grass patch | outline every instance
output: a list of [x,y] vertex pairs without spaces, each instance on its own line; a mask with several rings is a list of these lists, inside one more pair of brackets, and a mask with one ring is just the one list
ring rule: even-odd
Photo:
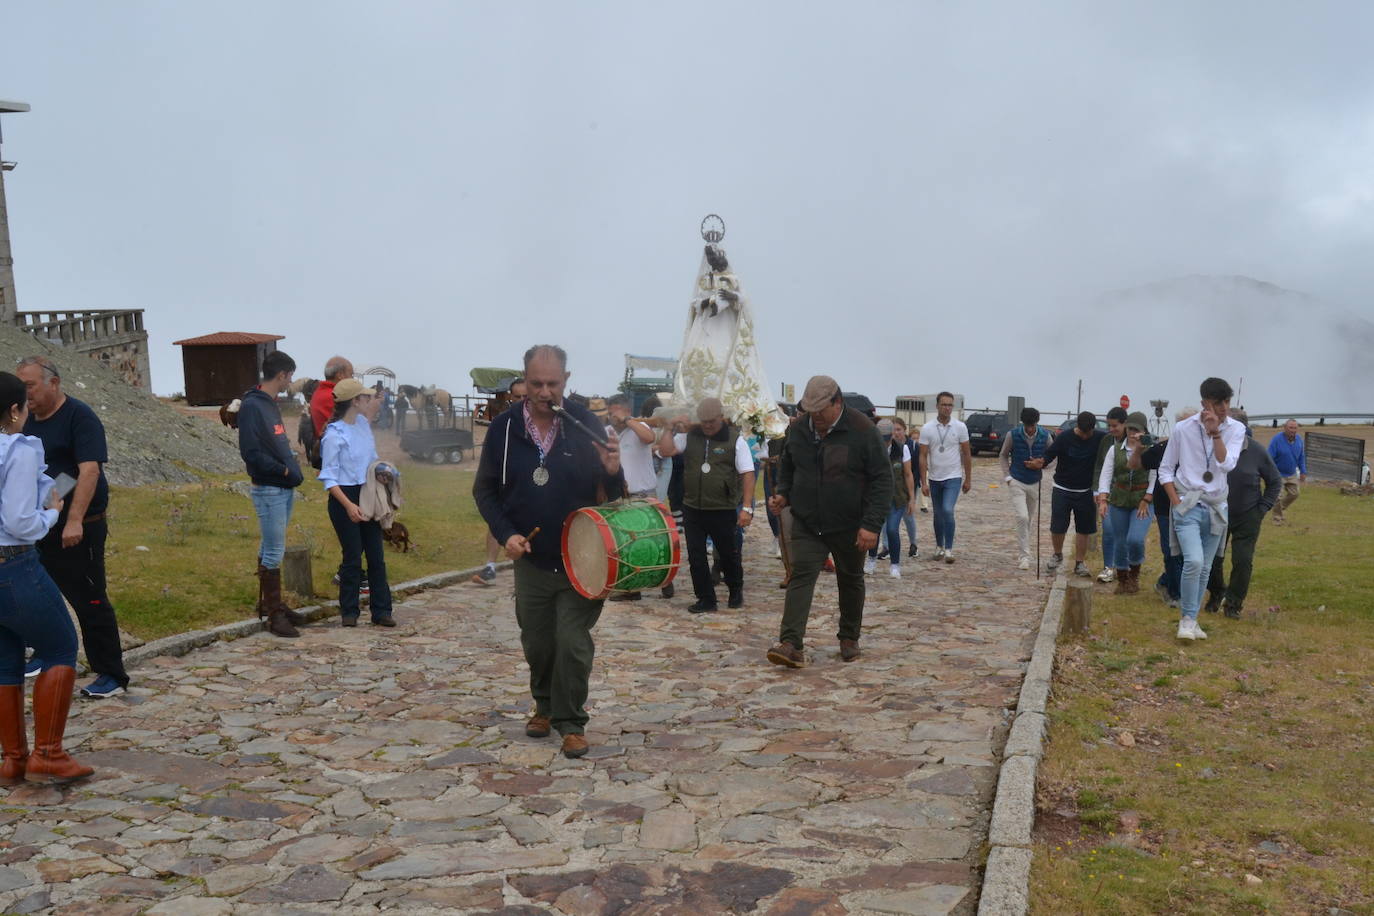
[[1374,577],[1370,577],[1374,522],[1374,499],[1343,497],[1333,488],[1309,486],[1290,512],[1289,527],[1264,526],[1244,618],[1238,622],[1203,614],[1209,640],[1184,645],[1173,639],[1177,616],[1148,592],[1160,566],[1153,534],[1141,595],[1118,597],[1097,589],[1092,630],[1085,639],[1060,642],[1046,756],[1040,768],[1032,909],[1038,913],[1184,914],[1313,913],[1335,908],[1374,915]]
[[[106,564],[110,591],[122,628],[147,640],[236,620],[252,615],[257,596],[256,559],[259,538],[257,520],[246,492],[246,477],[210,477],[195,485],[125,488],[112,488]],[[388,578],[393,584],[425,575],[479,564],[485,558],[485,527],[470,496],[474,463],[470,460],[459,466],[434,466],[402,460],[406,503],[400,517],[411,533],[413,548],[404,554],[387,547]],[[287,543],[310,548],[315,596],[300,596],[303,602],[338,595],[331,582],[340,557],[337,539],[326,514],[327,496],[310,472],[294,508]]]

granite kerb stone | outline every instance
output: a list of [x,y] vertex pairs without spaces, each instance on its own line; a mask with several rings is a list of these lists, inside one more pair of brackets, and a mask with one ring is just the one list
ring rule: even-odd
[[1065,570],[1061,569],[1047,599],[1031,658],[1020,694],[1012,728],[1005,747],[989,829],[989,854],[980,893],[979,916],[1023,916],[1028,912],[1029,882],[1032,853],[1029,847],[1034,821],[1035,780],[1038,762],[1043,752],[1046,709],[1050,692],[1054,658],[1061,619],[1066,579]]

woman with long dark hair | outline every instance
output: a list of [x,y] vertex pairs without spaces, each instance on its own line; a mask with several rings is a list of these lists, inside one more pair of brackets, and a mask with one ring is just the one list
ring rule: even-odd
[[328,513],[341,545],[343,557],[339,573],[339,600],[342,626],[356,627],[360,613],[361,557],[366,552],[370,594],[371,621],[375,625],[393,628],[392,599],[387,577],[381,525],[378,521],[365,518],[359,504],[368,469],[378,458],[370,423],[379,405],[374,394],[355,378],[345,378],[334,386],[335,408],[321,440],[322,465],[319,477],[329,495]]
[[[28,414],[26,385],[12,373],[0,372],[0,749],[0,785],[14,785],[22,782],[63,783],[91,775],[94,770],[71,759],[62,746],[76,673],[77,636],[62,595],[42,565],[34,546],[56,523],[63,501],[54,494],[54,481],[43,473],[46,468],[41,440],[21,433]],[[25,648],[30,645],[47,666],[36,678],[33,691],[34,745],[30,754],[24,711]]]

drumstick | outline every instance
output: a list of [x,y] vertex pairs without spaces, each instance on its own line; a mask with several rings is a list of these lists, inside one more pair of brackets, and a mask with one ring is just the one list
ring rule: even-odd
[[594,444],[603,448],[607,448],[607,444],[604,440],[601,434],[586,425],[569,413],[560,405],[549,405],[555,414],[567,420],[586,434],[591,438]]
[[525,538],[527,542],[530,541],[540,532],[541,528],[537,525]]

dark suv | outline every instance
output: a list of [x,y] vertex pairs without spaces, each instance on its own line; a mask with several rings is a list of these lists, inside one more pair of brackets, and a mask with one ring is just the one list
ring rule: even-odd
[[1003,437],[1008,429],[1005,413],[982,412],[969,414],[963,421],[968,428],[971,454],[976,456],[983,451],[997,453],[1001,447]]

